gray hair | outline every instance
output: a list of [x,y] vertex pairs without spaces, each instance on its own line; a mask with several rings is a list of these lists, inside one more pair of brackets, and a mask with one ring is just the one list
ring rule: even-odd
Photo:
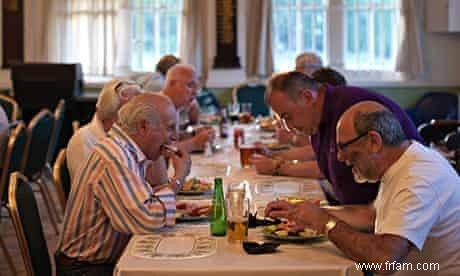
[[400,144],[405,140],[406,140],[406,136],[403,130],[399,121],[393,113],[387,110],[377,110],[379,111],[365,112],[356,112],[354,119],[354,126],[356,131],[358,135],[364,134],[372,130],[380,134],[384,145],[392,146],[396,146]]
[[295,62],[297,68],[319,68],[323,66],[323,65],[322,61],[320,57],[314,53],[310,52],[306,52],[299,54],[296,58]]
[[100,120],[109,119],[113,118],[116,115],[120,105],[120,100],[118,95],[116,91],[116,87],[120,85],[121,81],[115,79],[106,83],[100,93],[97,101],[96,106],[98,109],[98,113]]
[[136,96],[123,106],[118,112],[118,121],[117,123],[121,129],[130,135],[137,134],[137,125],[142,121],[147,121],[150,125],[155,127],[161,124],[160,114],[156,106],[149,101],[146,101],[142,98]]
[[297,100],[301,90],[307,89],[317,91],[319,87],[318,82],[303,73],[295,71],[288,72],[277,74],[271,77],[268,83],[267,91],[265,97],[267,101],[272,91],[278,91],[287,94],[293,101]]

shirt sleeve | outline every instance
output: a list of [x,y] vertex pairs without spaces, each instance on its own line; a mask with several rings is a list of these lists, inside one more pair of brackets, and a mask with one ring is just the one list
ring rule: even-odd
[[107,162],[104,167],[99,179],[94,187],[94,193],[110,220],[112,226],[118,231],[124,233],[141,234],[152,233],[157,229],[167,225],[174,225],[175,219],[175,194],[170,188],[166,187],[154,193],[152,189],[147,182],[136,175],[125,166],[118,162]]
[[[416,184],[402,189],[393,194],[392,198],[384,200],[389,201],[389,206],[381,216],[381,222],[377,217],[375,234],[393,234],[405,238],[411,242],[418,250],[422,250],[424,244],[431,229],[439,216],[439,212],[441,209],[438,199],[430,184],[422,180],[418,179]],[[407,179],[401,181],[415,181],[414,179]]]

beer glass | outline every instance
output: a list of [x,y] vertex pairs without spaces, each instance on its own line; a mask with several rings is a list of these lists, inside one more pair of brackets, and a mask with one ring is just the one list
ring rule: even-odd
[[245,197],[244,190],[230,190],[227,194],[226,202],[227,218],[227,235],[229,243],[239,242],[247,240],[248,232],[249,206],[249,199]]
[[251,156],[252,155],[256,153],[257,153],[257,148],[253,145],[240,145],[240,157],[241,167],[243,168],[247,168],[251,166],[249,160]]

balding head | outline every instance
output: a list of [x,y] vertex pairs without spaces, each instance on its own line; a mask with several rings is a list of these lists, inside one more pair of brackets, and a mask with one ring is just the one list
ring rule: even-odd
[[199,84],[197,76],[193,66],[185,64],[176,64],[168,71],[165,86],[162,92],[171,99],[177,109],[181,109],[189,107],[193,100],[196,98],[199,87]]
[[310,52],[305,52],[303,53],[298,55],[295,60],[296,66],[295,70],[303,73],[311,77],[313,72],[318,69],[322,67],[322,61],[320,57],[314,53]]
[[370,131],[375,131],[380,135],[383,145],[398,145],[405,140],[405,135],[399,122],[393,113],[384,106],[377,102],[371,101],[363,101],[354,105],[344,112],[340,118],[337,125],[337,138],[342,141],[352,139],[349,137],[364,135]]
[[126,133],[131,134],[137,133],[137,126],[140,121],[145,121],[151,124],[152,126],[157,127],[166,121],[172,116],[176,117],[176,110],[171,100],[165,96],[157,93],[144,93],[133,98],[119,110],[118,117],[119,117],[118,124]]

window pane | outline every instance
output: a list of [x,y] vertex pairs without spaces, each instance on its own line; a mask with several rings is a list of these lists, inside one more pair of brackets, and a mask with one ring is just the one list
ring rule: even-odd
[[399,0],[345,0],[345,15],[344,19],[345,33],[345,42],[344,61],[346,69],[357,70],[392,70],[396,60],[398,37],[398,11]]
[[326,29],[326,10],[327,8],[326,1],[322,0],[272,0],[273,8],[273,27],[274,37],[273,42],[275,70],[279,71],[290,70],[294,69],[294,61],[296,56],[301,53],[307,51],[314,52],[325,59],[326,37],[325,31]]
[[131,0],[133,29],[132,48],[132,71],[152,71],[155,65],[162,56],[166,54],[178,55],[179,51],[179,40],[182,9],[182,0]]

